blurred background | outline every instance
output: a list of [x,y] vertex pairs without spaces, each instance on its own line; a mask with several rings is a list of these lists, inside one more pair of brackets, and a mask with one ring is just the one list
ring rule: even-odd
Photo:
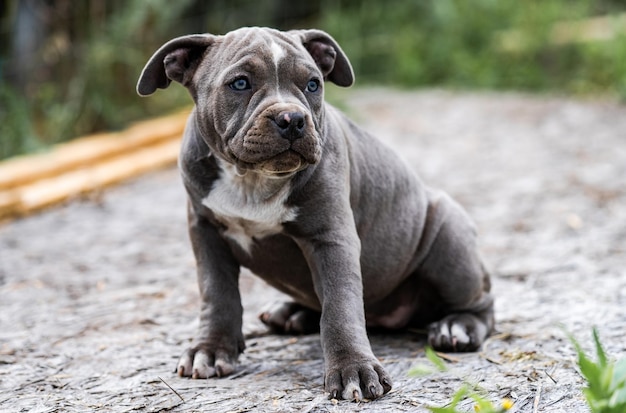
[[135,95],[135,84],[145,62],[158,47],[172,37],[190,33],[207,32],[218,34],[246,25],[270,26],[285,29],[316,27],[328,31],[339,41],[354,66],[358,86],[371,85],[418,88],[440,87],[464,90],[510,90],[626,100],[626,1],[622,0],[396,0],[392,1],[356,0],[175,0],[0,0],[0,159],[43,149],[53,144],[93,132],[121,129],[131,121],[168,112],[192,102],[184,89],[177,86],[146,100]]

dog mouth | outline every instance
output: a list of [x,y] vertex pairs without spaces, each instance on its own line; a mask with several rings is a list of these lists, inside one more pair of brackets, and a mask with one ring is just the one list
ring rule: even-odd
[[292,174],[320,161],[322,150],[322,144],[320,136],[311,117],[307,112],[295,107],[276,104],[268,107],[259,114],[227,143],[229,151],[236,160],[240,168],[257,171],[270,176],[283,176]]
[[277,177],[285,177],[293,174],[307,167],[309,164],[302,155],[290,149],[257,165],[256,169],[265,174]]
[[242,173],[246,171],[255,171],[271,177],[284,177],[293,174],[319,162],[321,153],[321,149],[317,137],[310,137],[292,142],[285,140],[276,140],[275,138],[266,140],[257,140],[253,143],[245,142],[242,148],[237,145],[229,145],[230,157],[234,160],[238,170]]
[[298,172],[307,168],[311,163],[303,156],[297,152],[290,149],[263,161],[253,162],[247,162],[231,153],[231,161],[235,166],[238,175],[243,176],[249,172],[254,172],[259,173],[271,178],[282,178],[291,176]]

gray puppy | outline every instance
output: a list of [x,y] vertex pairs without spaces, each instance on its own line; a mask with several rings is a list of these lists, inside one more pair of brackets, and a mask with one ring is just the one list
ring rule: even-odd
[[372,352],[365,327],[393,329],[428,326],[428,340],[434,348],[445,351],[471,351],[478,348],[493,328],[493,306],[489,278],[477,251],[475,228],[463,209],[446,194],[424,186],[411,169],[394,152],[360,128],[323,100],[324,80],[346,87],[354,81],[352,67],[340,47],[325,31],[313,30],[282,32],[265,28],[243,28],[221,36],[208,34],[179,37],[163,45],[146,64],[136,89],[143,97],[168,86],[173,79],[187,88],[195,103],[184,134],[179,164],[188,196],[188,228],[196,260],[202,302],[199,331],[193,347],[185,351],[177,366],[178,375],[196,378],[221,377],[233,373],[237,357],[245,348],[242,332],[242,307],[238,284],[240,267],[246,267],[276,288],[293,297],[293,302],[281,304],[260,315],[262,320],[275,331],[291,333],[320,332],[325,364],[325,387],[332,398],[375,399],[390,391],[392,381]]

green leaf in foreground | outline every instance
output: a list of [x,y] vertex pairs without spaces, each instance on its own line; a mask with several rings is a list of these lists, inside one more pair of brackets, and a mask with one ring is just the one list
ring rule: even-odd
[[[472,389],[470,384],[466,383],[453,396],[451,401],[445,407],[436,407],[432,406],[426,407],[433,413],[465,413],[465,410],[459,410],[459,404],[470,397],[474,403],[474,410],[481,413],[503,413],[513,407],[513,402],[509,399],[504,399],[500,406],[495,405]],[[409,375],[414,376],[422,376],[431,374],[437,371],[442,372],[449,371],[443,359],[430,347],[425,347],[425,353],[426,357],[432,365],[418,364],[409,371]]]
[[444,407],[427,407],[433,413],[465,413],[465,410],[459,410],[459,404],[468,397],[474,400],[474,411],[481,413],[503,413],[512,408],[514,403],[509,399],[504,399],[499,407],[490,401],[470,390],[467,386],[463,386],[454,394],[450,403]]
[[448,370],[445,363],[436,353],[429,345],[425,349],[425,353],[426,357],[430,362],[431,364],[420,363],[415,365],[409,370],[408,375],[412,377],[419,377],[426,376],[432,374],[436,372],[444,372]]
[[425,349],[425,354],[428,359],[433,363],[440,372],[444,372],[447,371],[447,368],[444,361],[439,357],[433,349],[432,347],[428,346]]
[[597,362],[592,361],[585,353],[576,339],[570,333],[568,335],[576,350],[578,359],[578,364],[581,372],[587,381],[588,386],[582,390],[593,413],[622,413],[626,412],[626,358],[615,362],[609,360],[601,343],[597,330],[593,328],[593,335],[597,359]]

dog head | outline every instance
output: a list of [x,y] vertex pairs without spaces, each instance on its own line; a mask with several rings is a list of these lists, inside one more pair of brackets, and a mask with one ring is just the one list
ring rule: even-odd
[[317,30],[306,30],[283,32],[265,28],[243,28],[221,36],[208,34],[183,36],[169,41],[156,51],[144,68],[137,85],[137,92],[143,96],[151,94],[159,88],[167,88],[172,80],[185,85],[196,104],[195,112],[197,129],[212,151],[222,159],[234,165],[242,172],[252,170],[270,176],[285,176],[296,172],[320,161],[324,123],[323,96],[324,79],[346,88],[353,83],[354,77],[350,63],[337,43],[327,33]]

